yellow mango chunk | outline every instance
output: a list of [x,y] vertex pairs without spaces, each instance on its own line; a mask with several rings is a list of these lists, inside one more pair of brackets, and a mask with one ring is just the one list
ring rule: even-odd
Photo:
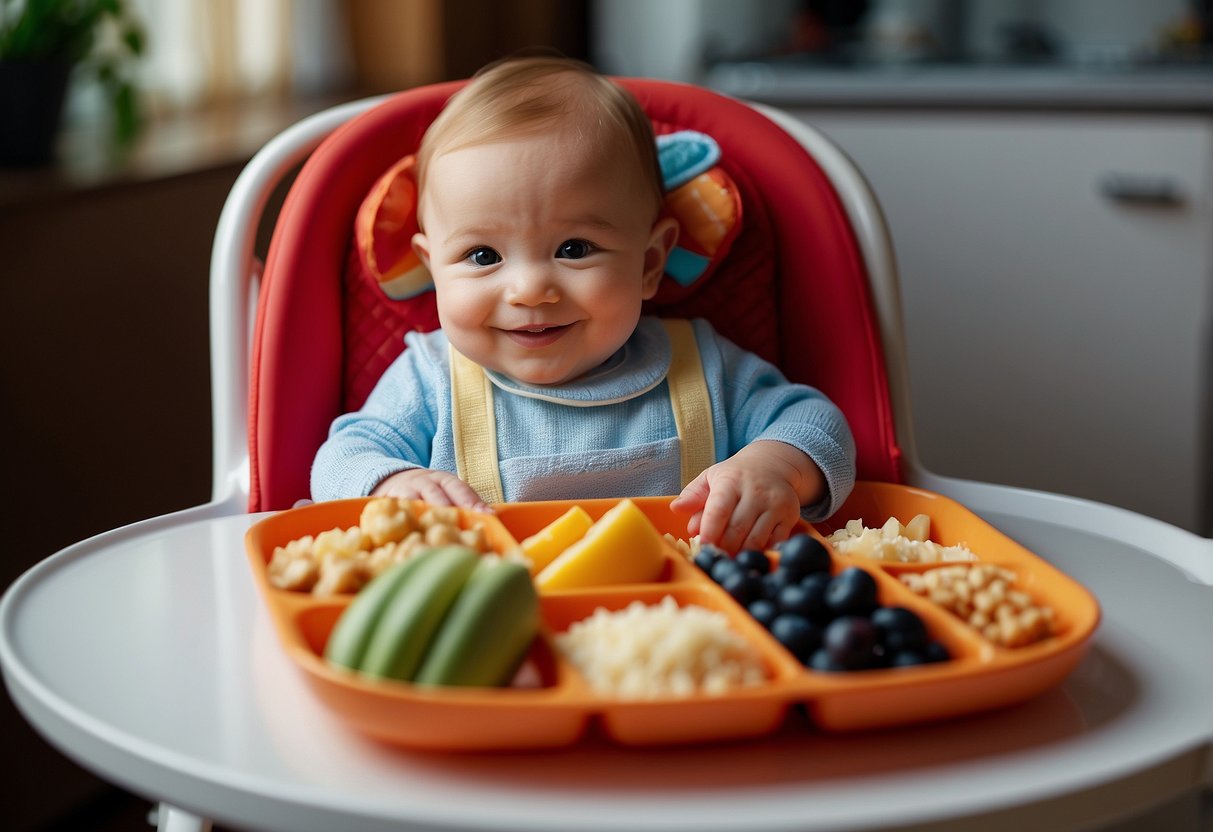
[[538,532],[522,541],[520,545],[524,555],[531,561],[530,574],[536,575],[572,544],[583,538],[593,524],[593,519],[580,505],[571,508]]
[[567,548],[537,575],[535,581],[537,588],[543,591],[654,581],[660,578],[665,564],[663,537],[635,502],[625,499],[605,513],[579,540]]

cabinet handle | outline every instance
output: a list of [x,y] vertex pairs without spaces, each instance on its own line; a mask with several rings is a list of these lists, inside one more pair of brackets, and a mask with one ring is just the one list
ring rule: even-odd
[[1099,190],[1106,197],[1114,201],[1130,205],[1150,207],[1179,207],[1188,202],[1182,185],[1173,179],[1164,176],[1121,174],[1109,174],[1102,177],[1099,183]]

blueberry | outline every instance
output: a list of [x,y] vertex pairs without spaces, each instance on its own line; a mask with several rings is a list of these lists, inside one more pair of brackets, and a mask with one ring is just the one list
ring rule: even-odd
[[833,577],[826,589],[825,600],[827,605],[835,615],[867,616],[877,607],[877,585],[875,579],[866,571],[858,567],[848,567]]
[[710,575],[713,581],[723,585],[724,580],[730,575],[735,574],[744,574],[744,570],[731,558],[726,556],[717,559],[711,568]]
[[775,600],[779,608],[783,612],[799,615],[807,619],[812,620],[818,617],[815,613],[819,613],[819,605],[815,603],[808,589],[800,584],[791,584],[782,588]]
[[883,650],[878,644],[874,649],[870,661],[864,669],[882,669],[889,668],[892,656]]
[[901,607],[880,607],[872,612],[871,619],[878,631],[880,642],[888,652],[912,651],[919,654],[925,649],[929,639],[926,627],[920,617],[911,610]]
[[951,655],[945,646],[937,641],[930,641],[922,651],[926,661],[930,663],[946,661],[951,660]]
[[721,555],[715,547],[703,546],[696,553],[693,560],[696,565],[705,572],[710,573],[713,567]]
[[858,616],[843,616],[831,622],[825,629],[822,641],[822,645],[834,662],[842,667],[851,670],[863,669],[873,666],[876,662],[877,630],[869,618]]
[[846,668],[836,663],[831,657],[828,651],[823,648],[817,650],[811,655],[810,660],[806,663],[809,668],[816,671],[829,672],[838,672],[845,671]]
[[799,585],[805,592],[807,596],[807,613],[810,619],[816,623],[824,625],[830,621],[834,616],[826,602],[826,592],[832,577],[827,573],[812,573],[801,580]]
[[762,598],[764,589],[761,578],[748,572],[738,570],[730,573],[721,580],[720,585],[733,599],[744,606],[748,606],[752,602]]
[[924,654],[918,651],[909,649],[893,652],[888,658],[888,666],[892,668],[909,667],[927,664],[927,660]]
[[762,577],[766,597],[773,600],[777,599],[779,594],[783,587],[793,582],[789,581],[787,573],[781,567],[777,567]]
[[808,587],[816,585],[820,587],[823,591],[832,579],[832,575],[827,572],[818,572],[807,575],[800,579],[799,583],[803,586]]
[[780,588],[774,600],[782,612],[787,612],[807,618],[808,617],[803,608],[807,595],[804,589],[798,583],[786,584]]
[[761,598],[751,602],[747,608],[749,614],[765,628],[770,629],[772,623],[779,614],[779,609],[775,602],[765,598]]
[[770,570],[771,566],[770,561],[764,552],[756,549],[745,549],[737,553],[735,557],[736,562],[744,568],[748,570],[761,574],[767,574]]
[[771,623],[770,630],[773,637],[796,657],[801,663],[805,663],[808,659],[821,645],[822,634],[820,630],[801,616],[783,613],[777,616]]
[[829,571],[831,567],[831,558],[828,549],[816,538],[806,533],[800,533],[784,541],[776,547],[779,554],[780,566],[799,579],[809,574]]

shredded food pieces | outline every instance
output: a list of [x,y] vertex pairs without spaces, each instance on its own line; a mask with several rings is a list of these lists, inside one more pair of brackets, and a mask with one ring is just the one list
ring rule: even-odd
[[854,519],[847,522],[845,526],[831,534],[827,539],[840,554],[864,557],[886,562],[923,563],[977,561],[976,555],[963,545],[944,546],[929,539],[930,519],[927,514],[918,514],[905,525],[892,516],[879,528],[864,527],[862,519]]
[[323,596],[356,593],[369,581],[396,563],[407,559],[424,548],[450,544],[461,544],[484,554],[488,549],[483,526],[478,523],[467,529],[461,528],[458,508],[436,505],[416,512],[411,501],[388,497],[369,500],[361,512],[358,525],[346,529],[334,528],[316,535],[307,535],[275,548],[267,568],[270,583],[277,588]]
[[1051,607],[1036,604],[1028,593],[1015,588],[1017,573],[1003,567],[988,563],[969,566],[947,566],[928,570],[922,573],[908,573],[900,576],[900,580],[915,593],[925,597],[944,608],[980,632],[988,641],[1003,647],[1022,647],[1050,636],[1054,630],[1055,614]]

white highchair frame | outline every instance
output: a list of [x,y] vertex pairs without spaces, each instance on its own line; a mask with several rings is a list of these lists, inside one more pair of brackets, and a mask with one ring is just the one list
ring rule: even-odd
[[[1003,512],[1076,529],[1098,529],[1158,555],[1203,583],[1213,584],[1213,541],[1152,518],[1087,500],[936,475],[921,466],[915,447],[899,283],[890,234],[874,193],[854,163],[822,133],[779,110],[763,105],[749,104],[802,144],[825,171],[847,212],[866,265],[882,340],[895,421],[895,434],[903,455],[903,472],[907,483],[951,497],[977,512]],[[213,485],[211,502],[163,519],[177,523],[185,513],[214,517],[245,512],[249,495],[248,396],[251,331],[261,267],[253,248],[259,221],[274,190],[335,128],[385,99],[386,95],[350,102],[313,115],[288,128],[265,145],[240,174],[222,210],[213,247],[210,282],[213,443]],[[210,821],[161,803],[157,823],[161,832],[197,832],[210,829]]]

